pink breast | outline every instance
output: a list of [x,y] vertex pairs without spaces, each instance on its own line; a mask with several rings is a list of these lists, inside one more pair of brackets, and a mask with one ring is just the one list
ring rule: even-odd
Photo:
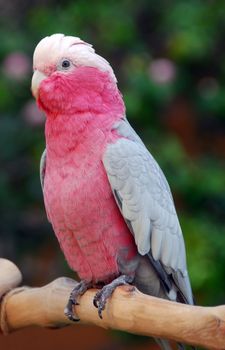
[[109,280],[119,274],[118,261],[119,256],[124,260],[131,260],[137,253],[136,247],[132,236],[127,227],[114,199],[107,177],[106,173],[101,160],[103,148],[102,145],[98,148],[96,145],[94,152],[90,154],[84,146],[75,152],[70,152],[70,154],[58,163],[57,167],[49,161],[47,153],[47,164],[45,180],[44,195],[46,208],[51,222],[62,249],[71,268],[77,272],[81,279],[97,281],[104,281]]

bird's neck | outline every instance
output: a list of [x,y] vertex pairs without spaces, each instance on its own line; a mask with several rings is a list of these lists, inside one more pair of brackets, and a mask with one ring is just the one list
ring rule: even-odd
[[47,148],[51,150],[52,154],[63,156],[72,151],[86,140],[92,141],[93,143],[97,142],[96,138],[100,136],[99,132],[105,135],[111,132],[113,124],[125,115],[125,109],[122,97],[115,82],[110,79],[109,75],[93,68],[81,67],[73,76],[64,78],[68,80],[65,83],[71,88],[67,95],[62,99],[62,93],[61,95],[62,107],[65,100],[64,108],[58,108],[57,111],[53,110],[46,110],[47,118],[45,131]]
[[58,115],[55,119],[47,118],[45,129],[45,135],[48,155],[55,159],[63,158],[72,152],[76,151],[82,147],[89,147],[97,149],[97,145],[112,141],[118,137],[113,129],[113,126],[117,120],[121,119],[123,115],[114,115],[105,113],[94,116],[91,112],[79,113],[78,112],[73,115]]
[[122,97],[119,91],[116,83],[107,72],[103,72],[96,68],[90,67],[79,67],[69,74],[61,74],[57,72],[43,82],[41,86],[38,102],[39,107],[44,110],[49,118],[53,119],[62,114],[69,115],[92,113],[96,118],[99,114],[107,114],[112,113],[116,115],[125,113],[125,109]]

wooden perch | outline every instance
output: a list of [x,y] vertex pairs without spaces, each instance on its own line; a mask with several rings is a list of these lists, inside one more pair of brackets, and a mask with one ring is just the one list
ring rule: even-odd
[[[98,317],[97,310],[93,305],[93,300],[96,290],[88,290],[80,299],[80,305],[75,307],[75,311],[82,323],[94,324],[101,327],[117,329],[137,334],[166,338],[181,342],[213,349],[225,349],[225,306],[211,307],[207,307],[191,306],[168,301],[142,294],[135,288],[131,286],[118,287],[112,297],[108,302],[106,308],[103,313],[103,321]],[[70,293],[76,282],[71,279],[61,277],[44,287],[36,288],[23,287],[12,290],[3,297],[1,308],[1,327],[5,333],[9,333],[21,328],[33,325],[47,327],[56,327],[71,324],[78,324],[70,321],[64,316],[64,309]],[[0,296],[2,291],[2,280],[4,285],[3,292],[5,293],[7,285],[10,289],[20,282],[21,276],[19,270],[15,273],[16,269],[12,270],[12,265],[9,261],[0,259]]]

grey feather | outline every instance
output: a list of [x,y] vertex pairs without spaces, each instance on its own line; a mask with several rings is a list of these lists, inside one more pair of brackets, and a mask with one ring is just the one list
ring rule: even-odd
[[161,348],[163,350],[172,350],[172,348],[168,340],[164,339],[154,338],[156,342]]
[[40,178],[42,189],[43,191],[44,185],[45,170],[46,168],[46,149],[45,149],[42,154],[40,162]]
[[138,251],[142,255],[151,254],[155,261],[159,261],[166,272],[172,276],[178,289],[180,288],[187,302],[192,303],[192,294],[187,274],[185,249],[182,232],[180,226],[169,186],[165,177],[162,171],[155,160],[146,148],[141,140],[129,124],[127,120],[123,119],[115,124],[114,128],[121,137],[114,143],[107,146],[103,159],[103,163],[116,200],[121,212],[131,231],[134,236]]

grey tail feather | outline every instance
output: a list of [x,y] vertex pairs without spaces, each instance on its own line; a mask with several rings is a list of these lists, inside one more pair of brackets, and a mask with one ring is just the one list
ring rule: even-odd
[[165,339],[159,338],[154,338],[154,339],[158,345],[159,345],[162,350],[173,350],[169,343],[169,341]]
[[[164,269],[163,268],[159,261],[155,261],[152,256],[150,252],[149,254],[147,254],[150,261],[162,284],[165,289],[166,293],[173,289],[172,288],[172,284],[176,285],[177,291],[177,301],[181,303],[189,304],[189,303],[187,299],[179,287],[177,282],[172,275],[168,275]],[[154,338],[156,342],[161,348],[163,350],[172,350],[172,348],[168,340],[159,338]],[[184,350],[186,349],[185,345],[181,343],[177,343],[177,346],[178,350]],[[196,350],[195,346],[191,346],[192,350]]]
[[155,261],[150,252],[147,255],[149,259],[151,264],[155,270],[155,271],[158,276],[160,281],[164,288],[167,293],[171,291],[169,290],[172,290],[173,283],[176,286],[177,290],[177,301],[181,303],[187,304],[191,304],[190,303],[187,298],[184,294],[179,286],[178,281],[176,281],[174,276],[171,274],[167,274],[160,262],[161,261]]
[[[178,347],[178,350],[185,350],[186,349],[185,345],[181,343],[177,343]],[[189,347],[193,350],[197,350],[195,346],[191,346]]]
[[177,343],[178,349],[179,350],[185,350],[185,346],[181,343]]
[[150,251],[147,255],[149,260],[155,271],[158,276],[161,283],[165,289],[166,292],[169,292],[172,288],[172,282],[170,277],[165,271],[162,266],[160,262],[155,260],[154,259],[151,254]]
[[[159,345],[162,350],[172,350],[172,348],[168,340],[160,338],[154,338],[154,339],[158,345]],[[185,345],[181,343],[177,343],[177,346],[178,350],[184,350],[186,349]],[[192,350],[196,350],[196,347],[192,346],[191,347]]]

